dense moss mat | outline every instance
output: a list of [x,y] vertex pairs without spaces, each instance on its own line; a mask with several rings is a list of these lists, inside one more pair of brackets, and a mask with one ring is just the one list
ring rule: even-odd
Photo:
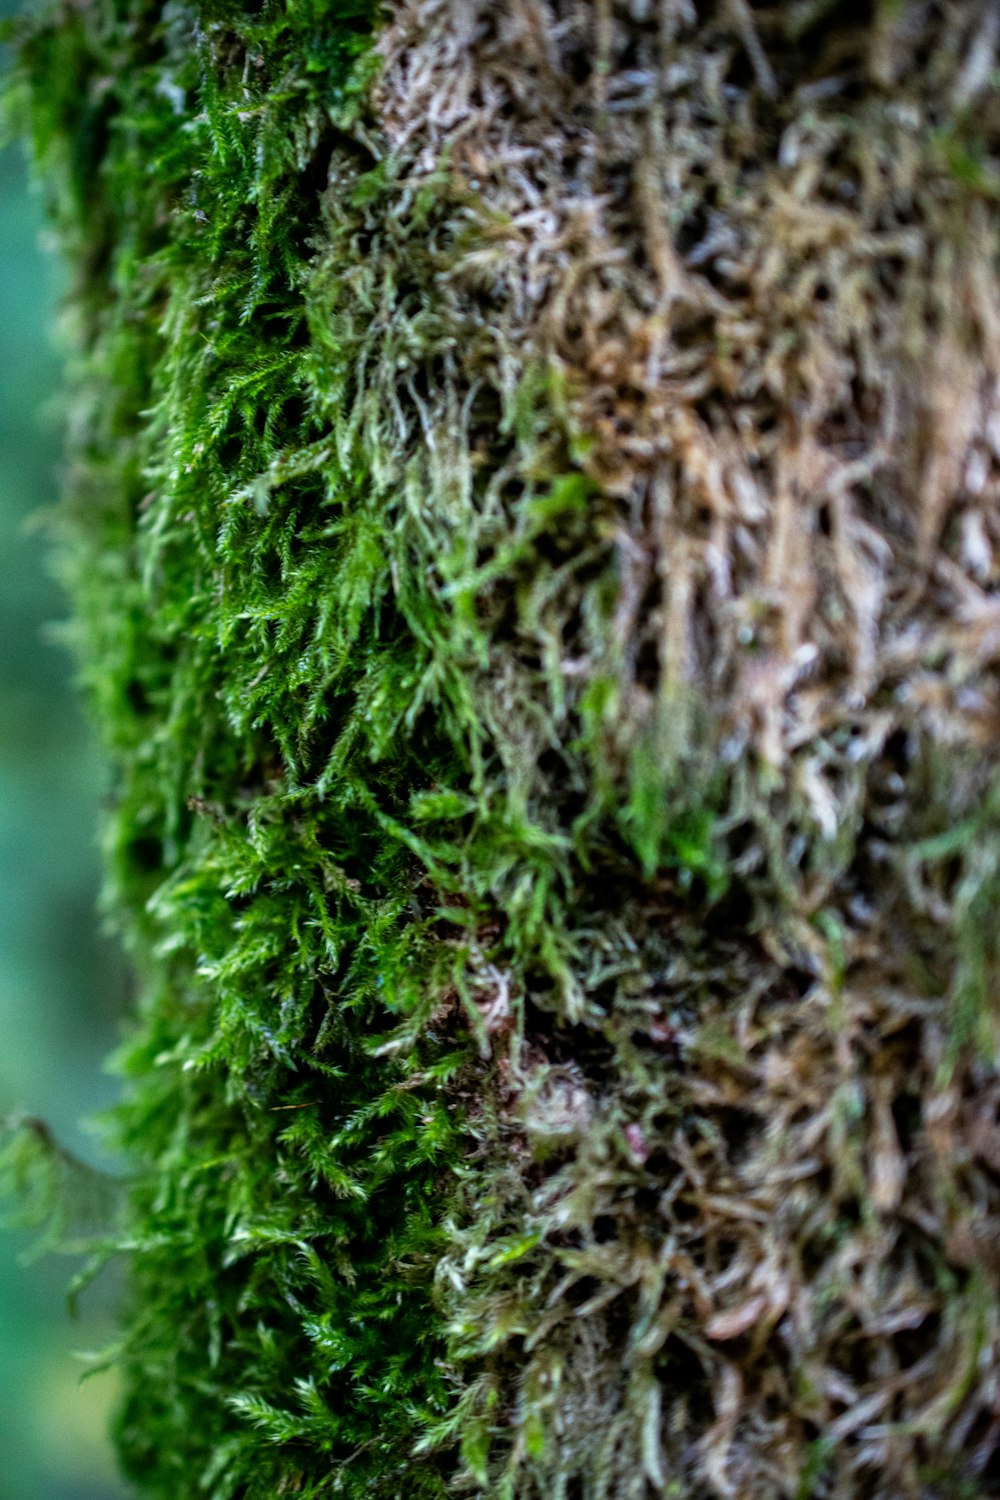
[[65,559],[80,606],[86,676],[119,769],[108,840],[113,906],[123,911],[143,984],[139,1025],[121,1063],[135,1083],[120,1128],[140,1172],[131,1216],[132,1308],[121,1355],[129,1388],[118,1429],[127,1472],[159,1495],[329,1493],[331,1473],[350,1457],[343,1494],[439,1493],[434,1467],[409,1462],[412,1426],[447,1403],[428,1288],[461,1141],[461,1117],[442,1103],[441,1086],[463,1061],[446,1028],[397,1055],[379,1055],[372,1032],[425,1009],[449,962],[393,814],[414,785],[454,773],[456,750],[433,726],[403,729],[421,649],[392,599],[383,524],[369,500],[361,455],[330,456],[329,412],[338,401],[309,328],[308,264],[327,160],[369,37],[371,6],[346,2],[260,17],[139,5],[64,12],[33,28],[22,50],[39,161],[78,280],[72,305],[80,346]]
[[108,895],[141,977],[118,1129],[135,1162],[119,1440],[127,1470],[151,1495],[233,1497],[480,1493],[513,1499],[989,1495],[997,1485],[1000,1318],[996,944],[1000,358],[995,312],[999,136],[996,6],[984,3],[701,5],[640,0],[407,0],[404,4],[100,0],[44,9],[23,27],[15,86],[76,283],[70,305],[78,356],[61,553],[78,610],[83,671],[114,760]]

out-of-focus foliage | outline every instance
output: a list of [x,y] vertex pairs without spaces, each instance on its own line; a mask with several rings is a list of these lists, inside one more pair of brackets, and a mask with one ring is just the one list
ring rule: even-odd
[[[71,662],[64,649],[44,637],[50,623],[65,615],[66,604],[44,564],[45,541],[30,519],[53,504],[57,484],[53,422],[43,426],[41,408],[53,398],[59,365],[53,348],[54,268],[42,261],[39,203],[28,196],[25,162],[14,148],[0,152],[0,1116],[20,1109],[42,1116],[35,1131],[14,1137],[0,1131],[0,1153],[21,1155],[31,1191],[57,1186],[50,1178],[51,1157],[31,1163],[24,1159],[39,1130],[56,1130],[60,1138],[95,1161],[95,1142],[79,1138],[78,1120],[112,1101],[112,1082],[102,1075],[101,1063],[113,1040],[122,976],[97,935],[95,907],[98,875],[94,830],[100,770],[70,682]],[[65,1300],[70,1267],[64,1258],[38,1261],[36,1229],[0,1232],[0,1492],[5,1500],[110,1500],[121,1493],[105,1429],[113,1377],[97,1377],[80,1384],[85,1366],[72,1350],[97,1350],[114,1336],[110,1313],[115,1288],[105,1278],[84,1297],[72,1321]],[[86,1194],[59,1189],[50,1202],[81,1207]],[[89,1236],[94,1221],[67,1226]]]

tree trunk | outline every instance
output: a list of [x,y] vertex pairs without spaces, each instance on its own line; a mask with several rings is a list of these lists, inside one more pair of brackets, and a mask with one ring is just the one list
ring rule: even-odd
[[1000,1080],[997,1073],[1000,862],[1000,246],[1000,8],[994,0],[697,0],[399,0],[384,18],[374,0],[63,0],[24,26],[20,53],[39,170],[75,274],[77,365],[62,553],[81,620],[83,669],[116,767],[108,840],[111,895],[142,977],[119,1130],[136,1163],[119,1437],[127,1470],[150,1496],[638,1500],[642,1497],[970,1497],[1000,1492]]

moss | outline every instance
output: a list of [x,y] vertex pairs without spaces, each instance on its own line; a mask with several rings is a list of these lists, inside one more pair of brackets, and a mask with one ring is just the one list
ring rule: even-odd
[[[447,1402],[429,1296],[433,1260],[442,1243],[441,1211],[463,1152],[462,1115],[441,1105],[442,1082],[464,1066],[463,1030],[445,1023],[400,1054],[380,1055],[371,1031],[433,1009],[451,963],[407,845],[385,829],[386,811],[455,763],[446,736],[408,744],[398,731],[421,656],[389,598],[388,562],[358,462],[330,463],[324,358],[308,338],[307,274],[320,175],[364,72],[373,7],[349,3],[247,13],[239,7],[130,6],[58,11],[33,23],[21,45],[38,160],[79,281],[72,308],[81,348],[64,562],[80,606],[83,671],[116,760],[116,807],[107,827],[110,899],[146,979],[138,1024],[119,1061],[131,1089],[119,1126],[140,1176],[131,1207],[131,1309],[121,1354],[129,1390],[117,1425],[125,1466],[152,1494],[317,1494],[350,1458],[343,1494],[396,1493],[413,1426]],[[354,774],[316,786],[337,745],[356,742]],[[407,1493],[439,1493],[435,1464],[409,1466]]]
[[[987,304],[998,228],[983,190],[1000,140],[987,8],[792,6],[663,7],[582,0],[408,0],[383,17],[372,3],[101,3],[48,9],[23,26],[19,64],[40,175],[77,279],[71,304],[78,354],[61,554],[77,606],[82,670],[114,762],[108,901],[142,979],[117,1125],[136,1167],[124,1244],[131,1268],[119,1441],[127,1469],[150,1494],[560,1497],[577,1500],[741,1494],[916,1496],[930,1471],[989,1483],[992,1395],[985,1352],[1000,1340],[996,1270],[982,1228],[1000,1221],[993,1167],[996,952],[987,923],[997,884],[994,642],[997,346]],[[972,176],[948,147],[979,102]]]

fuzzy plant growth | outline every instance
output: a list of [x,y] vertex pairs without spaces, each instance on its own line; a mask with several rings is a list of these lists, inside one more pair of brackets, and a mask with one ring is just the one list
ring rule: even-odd
[[118,1130],[134,1170],[122,1243],[130,1268],[117,1441],[141,1494],[226,1500],[485,1496],[500,1500],[949,1500],[1000,1493],[1000,926],[1000,210],[1000,12],[993,0],[398,0],[44,0],[21,25],[10,96],[31,134],[38,174],[72,271],[73,401],[60,553],[78,615],[81,668],[115,768],[107,831],[108,901],[140,977]]

